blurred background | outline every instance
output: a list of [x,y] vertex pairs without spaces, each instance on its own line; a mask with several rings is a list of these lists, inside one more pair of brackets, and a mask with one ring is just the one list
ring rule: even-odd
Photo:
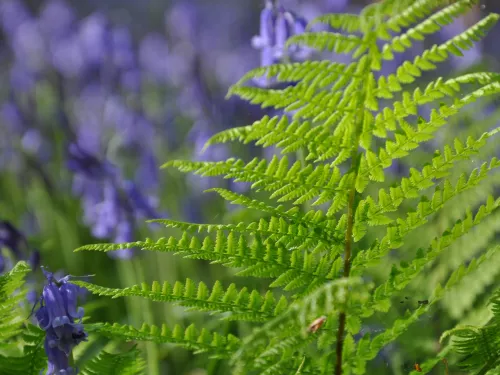
[[[123,287],[154,280],[174,282],[188,277],[211,285],[216,278],[228,285],[234,273],[219,266],[200,261],[186,261],[169,254],[148,254],[132,249],[111,253],[73,253],[74,249],[84,244],[103,242],[124,242],[172,235],[176,232],[144,223],[150,217],[209,223],[253,220],[256,214],[227,204],[213,195],[201,192],[209,187],[224,186],[240,192],[248,191],[247,185],[230,181],[184,176],[170,169],[160,170],[161,164],[172,159],[220,160],[235,154],[246,159],[258,155],[269,157],[275,151],[249,146],[228,145],[212,147],[202,154],[201,149],[210,136],[223,129],[250,124],[268,112],[236,98],[224,99],[227,89],[246,72],[262,63],[260,51],[252,46],[252,38],[259,34],[259,20],[264,0],[185,0],[181,1],[139,0],[54,0],[42,1],[0,0],[0,246],[0,272],[8,270],[17,259],[27,259],[36,267],[42,265],[59,274],[85,275],[94,273],[93,283],[110,287]],[[89,299],[86,310],[92,321],[116,321],[140,326],[142,322],[173,325],[178,322],[204,321],[205,317],[186,313],[181,309],[164,304],[146,304],[137,299],[123,300]],[[439,329],[433,327],[422,343],[404,338],[383,352],[374,365],[383,373],[407,373],[418,358],[435,352]],[[159,357],[158,371],[162,374],[228,374],[225,364],[170,347],[153,348],[143,347]],[[460,71],[479,70],[498,71],[500,64],[499,27],[460,59],[454,57],[435,74],[453,75]],[[331,12],[358,12],[366,2],[350,0],[282,0],[281,5],[307,20]],[[459,33],[489,12],[500,11],[500,3],[493,0],[480,4],[469,14],[395,60],[396,64],[421,52],[426,46],[443,41]],[[444,328],[458,321],[476,308],[469,304],[463,312],[453,313],[454,302],[448,302],[435,325]],[[115,344],[93,337],[76,355],[80,364],[100,348]],[[481,116],[461,119],[465,129],[485,113],[495,113],[498,104],[491,102],[481,108]],[[412,160],[391,168],[395,180],[417,161]],[[42,277],[38,271],[33,276],[33,301],[41,286]],[[238,279],[239,284],[259,288],[266,285],[257,280]],[[346,56],[329,55],[307,57],[346,61]],[[228,333],[237,329],[231,323],[223,327],[218,323],[209,323]],[[384,328],[380,322],[364,328],[375,332]],[[473,297],[479,301],[488,290],[486,286]],[[397,65],[389,64],[382,73],[389,73]],[[441,270],[436,279],[446,275]]]

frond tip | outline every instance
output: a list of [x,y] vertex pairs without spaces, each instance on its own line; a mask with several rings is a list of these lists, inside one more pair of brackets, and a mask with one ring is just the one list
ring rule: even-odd
[[198,330],[195,325],[191,325],[184,330],[180,325],[175,325],[173,329],[169,329],[166,325],[162,325],[161,327],[145,324],[139,329],[126,325],[104,323],[86,324],[85,327],[88,331],[112,338],[119,339],[126,341],[149,341],[159,343],[168,343],[180,346],[194,351],[198,353],[207,352],[215,358],[227,358],[232,354],[238,345],[239,341],[235,336],[231,335],[223,336],[215,332],[212,333],[205,329]]
[[140,355],[140,351],[135,347],[126,352],[115,354],[109,353],[105,351],[101,352],[98,357],[94,359],[82,369],[82,375],[112,375],[116,374],[125,375],[136,375],[143,374],[145,364]]

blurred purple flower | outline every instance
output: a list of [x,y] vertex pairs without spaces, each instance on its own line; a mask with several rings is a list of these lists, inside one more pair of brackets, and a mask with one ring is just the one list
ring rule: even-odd
[[41,31],[37,20],[33,19],[28,19],[19,25],[15,31],[12,38],[12,47],[16,59],[24,64],[30,71],[37,72],[41,71],[45,65],[46,55],[45,44],[41,34]]
[[[97,238],[103,239],[110,238],[115,242],[120,243],[133,241],[135,220],[142,217],[153,218],[159,217],[151,201],[145,198],[137,186],[132,182],[123,180],[117,168],[107,161],[101,161],[77,144],[71,144],[68,148],[68,167],[75,173],[74,190],[77,195],[81,196],[84,213],[84,223],[90,226],[93,235]],[[110,256],[129,260],[133,254],[132,248],[109,253]]]
[[[458,69],[460,70],[465,69],[481,60],[481,47],[482,41],[474,43],[469,50],[462,50],[463,56],[457,56],[451,53],[450,62],[454,69]],[[450,39],[451,39],[465,31],[468,27],[466,23],[465,17],[461,17],[454,20],[454,22],[444,27],[439,33],[440,38],[442,43]]]
[[71,143],[68,148],[68,157],[67,166],[72,171],[83,175],[89,178],[97,180],[101,180],[115,173],[109,163],[103,163],[95,157],[89,153],[76,143]]
[[31,91],[35,85],[36,79],[34,72],[28,69],[24,64],[19,62],[12,66],[10,70],[10,86],[16,91],[25,93]]
[[139,59],[141,67],[145,70],[146,73],[151,75],[153,79],[164,81],[168,75],[168,66],[167,62],[169,58],[169,50],[165,39],[161,34],[155,33],[151,33],[142,39],[139,50]]
[[129,69],[135,66],[135,59],[133,47],[132,38],[128,29],[124,27],[116,27],[111,30],[112,59],[114,66],[120,69]]
[[[32,271],[36,270],[40,263],[40,254],[38,250],[29,248],[28,242],[24,234],[8,221],[0,220],[0,274],[12,267],[10,258],[6,259],[2,253],[1,249],[5,248],[11,252],[14,260],[17,261],[24,260],[28,261]],[[29,256],[27,254],[29,250]]]
[[155,190],[158,186],[159,180],[159,170],[157,160],[153,152],[144,152],[140,155],[139,166],[135,175],[135,179],[139,184],[141,188],[146,191],[151,191]]
[[[194,160],[199,161],[222,161],[227,159],[230,155],[226,145],[220,144],[213,145],[204,150],[203,149],[204,145],[210,138],[214,132],[210,130],[207,122],[200,120],[193,127],[188,135],[188,141],[192,142],[194,150]],[[209,178],[191,174],[187,176],[187,181],[191,187],[194,194],[199,195],[203,191],[214,186],[218,179],[214,177]]]
[[109,26],[106,17],[100,13],[95,13],[80,22],[79,34],[84,56],[89,65],[99,66],[105,62],[110,47]]
[[13,226],[10,222],[6,221],[0,221],[0,273],[4,272],[8,265],[8,263],[1,253],[1,249],[4,248],[8,249],[12,254],[16,260],[20,260],[24,258],[24,254],[27,249],[27,243],[26,239],[22,233]]
[[84,52],[81,45],[79,36],[75,33],[71,32],[68,34],[52,40],[50,42],[51,62],[55,69],[66,78],[75,78],[81,75],[84,71],[85,66]]
[[122,71],[120,78],[120,83],[123,88],[127,90],[131,90],[132,91],[137,92],[141,89],[141,85],[142,73],[139,68],[131,68],[126,70]]
[[20,110],[18,106],[11,100],[10,100],[3,103],[0,109],[0,115],[2,119],[2,123],[6,125],[7,129],[6,130],[7,133],[21,133],[24,129],[24,125],[22,115]]
[[75,19],[75,15],[73,9],[72,10],[64,0],[49,0],[44,4],[39,16],[40,27],[44,34],[51,38],[57,38],[64,37],[69,31],[70,33]]
[[[310,55],[312,50],[308,48],[296,46],[292,46],[286,50],[285,45],[290,36],[301,34],[305,31],[306,21],[302,18],[287,10],[277,2],[274,6],[272,1],[266,0],[264,9],[262,10],[260,18],[260,35],[252,37],[252,46],[257,49],[261,49],[261,66],[264,67],[271,65],[287,57],[291,59],[300,60],[307,59]],[[265,76],[255,80],[258,85],[266,86],[271,83]]]
[[21,25],[30,18],[30,16],[22,1],[16,0],[3,0],[0,4],[0,21],[2,28],[6,34],[12,35],[17,29]]

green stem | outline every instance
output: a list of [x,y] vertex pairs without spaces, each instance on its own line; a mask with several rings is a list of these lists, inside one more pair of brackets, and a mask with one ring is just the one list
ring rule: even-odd
[[[354,209],[355,187],[353,186],[350,193],[348,206],[347,229],[345,237],[344,266],[343,277],[349,277],[350,272],[352,249],[352,237],[354,218]],[[346,321],[346,312],[342,311],[339,315],[339,326],[337,334],[336,351],[336,358],[335,375],[342,375],[342,360],[343,344]]]
[[[148,368],[148,374],[153,375],[160,375],[159,356],[159,352],[157,344],[153,342],[146,342],[146,352]],[[146,299],[142,301],[142,308],[141,310],[143,321],[149,324],[153,324],[153,315],[149,301]],[[145,281],[145,275],[141,260],[136,256],[132,261],[134,267],[136,272],[137,277],[141,282]]]

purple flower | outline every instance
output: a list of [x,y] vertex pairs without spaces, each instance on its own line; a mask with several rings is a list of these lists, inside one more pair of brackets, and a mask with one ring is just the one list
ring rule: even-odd
[[68,33],[68,34],[52,40],[50,42],[51,62],[54,68],[66,78],[74,78],[83,73],[86,66],[84,53],[79,36],[75,33]]
[[44,342],[44,348],[48,358],[48,367],[46,375],[74,375],[77,373],[76,370],[69,366],[69,359],[66,354],[55,347],[51,347],[49,343],[51,341],[47,336]]
[[131,68],[135,66],[135,58],[133,49],[132,38],[128,29],[124,27],[116,27],[111,32],[112,54],[112,61],[115,66],[120,69],[127,69]]
[[137,214],[146,219],[151,219],[158,218],[158,214],[154,207],[154,203],[153,199],[149,199],[144,196],[140,191],[137,185],[131,181],[124,181],[124,190],[127,194],[133,207]]
[[10,263],[3,257],[1,252],[1,248],[5,248],[11,251],[15,259],[19,260],[24,259],[24,255],[28,248],[27,240],[22,233],[13,226],[10,222],[6,221],[0,221],[0,272],[1,274]]
[[99,180],[104,178],[114,172],[111,165],[102,162],[82,148],[78,143],[71,143],[68,148],[68,158],[67,165],[70,170],[76,173],[79,173],[90,178]]
[[57,38],[62,37],[70,31],[75,19],[75,15],[72,9],[62,0],[50,0],[45,3],[40,13],[39,18],[40,27],[44,33],[46,35],[50,38]]
[[48,360],[48,370],[45,375],[58,374],[76,374],[77,370],[69,366],[69,360],[73,348],[81,342],[87,340],[87,335],[81,322],[84,313],[83,308],[77,306],[77,299],[85,290],[69,282],[71,277],[67,276],[59,280],[55,279],[54,275],[50,272],[43,270],[47,282],[43,289],[39,307],[35,314],[38,324],[46,333],[44,345]]
[[27,10],[21,1],[17,0],[5,0],[0,3],[0,22],[2,27],[6,34],[13,34],[22,23],[29,19],[30,16]]
[[[303,33],[305,30],[306,21],[279,5],[274,5],[270,0],[266,0],[265,6],[261,13],[260,20],[260,35],[252,37],[252,46],[257,49],[261,49],[261,66],[264,67],[271,65],[281,60],[286,56],[292,59],[297,59],[302,60],[308,58],[312,51],[308,48],[293,46],[287,49],[285,47],[286,42],[291,36]],[[264,86],[271,84],[265,76],[254,81],[259,85]]]
[[260,35],[252,37],[252,46],[257,49],[261,49],[261,66],[267,66],[271,65],[275,62],[274,55],[273,45],[275,44],[275,17],[273,5],[271,1],[266,1],[266,4],[264,8],[261,13],[260,20]]
[[109,42],[108,22],[105,16],[99,13],[96,13],[89,16],[80,23],[79,33],[83,51],[86,60],[90,65],[99,66],[104,63],[108,52],[110,41]]
[[[76,144],[71,144],[68,153],[69,157],[68,164],[69,168],[76,173],[74,183],[75,193],[81,196],[83,205],[85,223],[90,226],[94,236],[102,239],[109,238],[118,243],[133,241],[135,225],[135,220],[140,217],[157,218],[158,216],[151,202],[143,196],[136,184],[129,181],[124,181],[119,172],[112,164],[106,161],[102,161],[92,155]],[[131,248],[110,253],[110,256],[128,260],[134,254]]]
[[0,115],[2,118],[2,122],[8,126],[7,132],[11,133],[14,132],[18,133],[24,130],[23,118],[21,112],[19,108],[14,101],[5,101],[0,109]]
[[41,35],[41,31],[38,22],[30,19],[24,22],[18,26],[13,35],[12,42],[12,47],[17,61],[22,62],[31,72],[40,72],[45,65],[46,61],[45,43]]
[[161,34],[155,33],[151,33],[142,39],[139,49],[139,61],[141,66],[145,71],[146,73],[151,75],[153,79],[158,79],[163,81],[167,78],[168,72],[168,66],[167,62],[169,58],[169,50],[165,39]]

